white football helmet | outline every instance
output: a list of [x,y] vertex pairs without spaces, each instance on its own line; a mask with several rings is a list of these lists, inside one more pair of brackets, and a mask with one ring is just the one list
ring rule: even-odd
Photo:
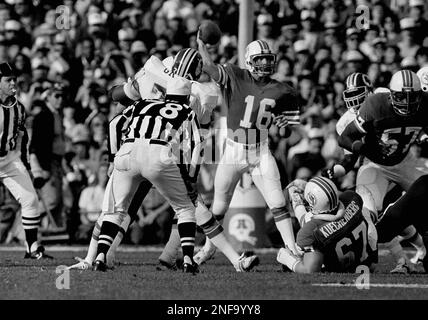
[[418,78],[419,78],[421,83],[421,87],[422,91],[427,92],[428,92],[428,66],[426,67],[422,67],[417,73]]
[[343,98],[345,102],[346,107],[355,114],[368,95],[372,93],[373,87],[371,82],[367,75],[359,72],[355,72],[351,74],[346,78],[346,88],[343,92]]
[[245,55],[245,61],[246,67],[250,72],[261,76],[265,76],[273,74],[275,70],[276,60],[276,55],[272,53],[267,42],[262,40],[256,40],[247,45]]
[[305,187],[304,193],[304,197],[306,201],[310,207],[311,213],[315,215],[322,214],[330,214],[335,215],[339,206],[338,191],[336,186],[331,180],[324,177],[315,177],[308,181]]
[[390,86],[392,105],[396,113],[403,116],[407,116],[416,113],[419,107],[420,103],[421,93],[421,83],[418,77],[413,71],[407,70],[401,70],[395,73],[392,77],[390,82]]

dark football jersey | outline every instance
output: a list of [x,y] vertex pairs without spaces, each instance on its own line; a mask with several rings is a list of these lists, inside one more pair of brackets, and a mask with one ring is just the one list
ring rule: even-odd
[[362,264],[369,265],[373,262],[377,262],[377,251],[372,250],[369,243],[368,232],[368,222],[363,218],[362,209],[363,202],[361,197],[353,191],[346,191],[340,195],[339,199],[343,204],[345,208],[345,214],[343,218],[333,222],[328,222],[323,220],[313,219],[306,223],[299,231],[297,235],[297,245],[303,250],[307,252],[317,250],[323,252],[324,260],[325,270],[331,272],[355,272],[356,267]]
[[[270,126],[272,122],[272,114],[277,115],[284,114],[291,125],[300,123],[299,109],[296,92],[292,87],[274,80],[264,83],[255,81],[248,70],[240,68],[231,64],[226,64],[219,67],[220,78],[218,82],[221,85],[224,99],[228,108],[227,127],[240,139],[234,141],[242,143],[253,143],[262,141],[267,138],[267,130]],[[240,133],[245,133],[246,141],[242,141]],[[253,137],[254,132],[258,136],[263,129],[262,137]]]
[[[356,120],[357,127],[366,132],[364,139],[368,151],[366,153],[367,158],[376,163],[389,166],[395,165],[401,162],[407,154],[411,145],[419,135],[422,129],[428,126],[428,95],[424,93],[417,113],[413,115],[407,116],[398,115],[393,109],[389,93],[378,93],[370,96],[364,102],[359,110]],[[384,154],[384,149],[382,145],[388,144],[390,148],[387,155]]]

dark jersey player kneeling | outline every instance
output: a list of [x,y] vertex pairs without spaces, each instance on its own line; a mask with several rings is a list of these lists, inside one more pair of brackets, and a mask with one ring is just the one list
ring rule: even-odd
[[360,196],[352,191],[346,191],[339,196],[337,188],[331,180],[323,177],[316,177],[307,182],[296,180],[287,187],[288,195],[296,217],[300,224],[301,228],[297,234],[297,245],[301,252],[301,256],[297,256],[287,248],[281,248],[276,259],[291,270],[298,273],[309,273],[322,271],[335,272],[354,272],[359,265],[370,265],[377,262],[377,233],[369,212],[363,208],[363,202]]

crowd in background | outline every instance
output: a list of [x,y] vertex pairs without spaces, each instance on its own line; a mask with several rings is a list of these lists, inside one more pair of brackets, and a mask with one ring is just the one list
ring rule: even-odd
[[[198,47],[195,40],[200,21],[209,18],[218,24],[223,34],[218,50],[211,53],[217,63],[238,63],[237,46],[239,0],[42,0],[0,0],[0,62],[9,61],[17,71],[18,98],[24,105],[28,114],[28,127],[31,135],[31,120],[38,108],[48,99],[54,85],[62,85],[55,97],[62,120],[65,145],[65,152],[62,160],[63,178],[62,208],[58,224],[65,227],[72,243],[87,242],[100,211],[108,171],[106,138],[108,122],[117,112],[118,106],[109,98],[108,89],[125,81],[139,70],[152,54],[162,59],[175,54],[182,47]],[[392,74],[399,69],[407,68],[415,71],[428,64],[428,6],[424,0],[255,0],[255,15],[254,38],[266,40],[277,55],[277,71],[272,77],[277,80],[291,84],[298,92],[302,113],[302,125],[293,128],[292,135],[288,139],[281,138],[274,126],[271,130],[270,146],[277,160],[284,185],[296,177],[308,179],[343,156],[343,152],[337,145],[335,123],[346,110],[342,97],[346,76],[357,71],[367,73],[375,88],[387,87]],[[138,220],[130,230],[127,241],[133,243],[161,243],[167,239],[173,213],[157,191],[152,189],[138,215]],[[17,235],[15,214],[17,207],[10,195],[1,188],[0,193],[0,242],[11,241]],[[215,165],[206,165],[202,168],[199,183],[204,197],[208,203],[212,200]],[[355,182],[355,170],[341,180],[341,189],[352,188]],[[224,112],[220,105],[213,116],[212,127],[215,128]],[[417,144],[412,151],[424,154],[424,148]],[[355,10],[360,5],[365,5],[369,11]]]

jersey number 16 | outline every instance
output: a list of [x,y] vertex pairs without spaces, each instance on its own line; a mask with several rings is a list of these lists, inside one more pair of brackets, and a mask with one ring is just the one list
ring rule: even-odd
[[[272,115],[271,112],[266,110],[266,107],[269,106],[268,110],[274,108],[275,104],[275,100],[267,98],[265,98],[260,101],[256,123],[256,127],[259,129],[267,129],[271,123],[272,119]],[[254,101],[255,97],[252,95],[248,95],[245,99],[246,106],[245,107],[244,117],[240,122],[240,126],[244,128],[251,128],[253,124],[250,120],[254,106]]]

